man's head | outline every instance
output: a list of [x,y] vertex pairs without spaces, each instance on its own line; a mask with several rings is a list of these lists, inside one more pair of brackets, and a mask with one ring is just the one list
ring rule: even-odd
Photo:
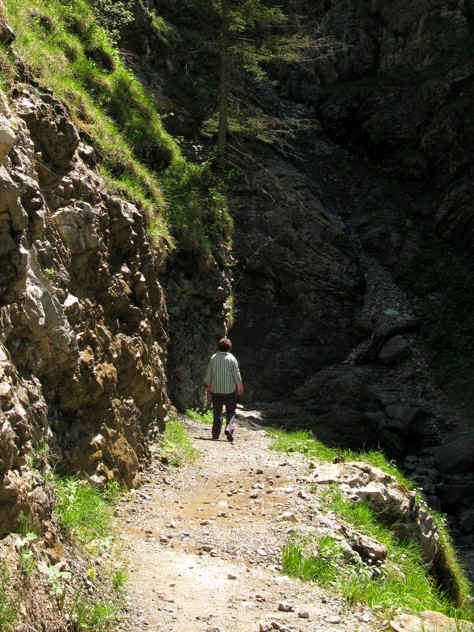
[[218,342],[218,347],[220,351],[231,351],[232,347],[232,344],[230,339],[226,337],[222,337]]

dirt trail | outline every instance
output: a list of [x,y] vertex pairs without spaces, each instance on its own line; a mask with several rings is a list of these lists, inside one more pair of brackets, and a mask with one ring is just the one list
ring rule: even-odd
[[[229,444],[225,439],[215,442],[209,440],[210,428],[194,422],[186,421],[193,444],[201,454],[193,465],[164,471],[157,460],[150,468],[146,484],[124,501],[118,511],[117,528],[123,551],[132,572],[128,585],[128,614],[117,629],[121,631],[192,632],[250,632],[269,629],[291,632],[366,631],[383,629],[370,610],[357,606],[350,608],[339,598],[313,585],[285,577],[280,570],[281,550],[293,529],[303,534],[315,528],[330,529],[331,518],[319,510],[317,497],[307,491],[308,462],[299,454],[288,458],[269,449],[271,441],[262,430],[238,427],[235,444]],[[288,613],[278,609],[285,606],[291,608]]]

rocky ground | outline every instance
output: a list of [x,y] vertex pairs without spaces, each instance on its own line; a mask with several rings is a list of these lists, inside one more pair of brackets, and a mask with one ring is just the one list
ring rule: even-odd
[[117,528],[119,541],[131,569],[125,613],[117,631],[195,632],[283,630],[294,632],[364,631],[385,629],[385,624],[379,615],[362,606],[349,607],[341,598],[314,585],[287,577],[281,573],[281,551],[292,532],[306,533],[314,529],[337,531],[337,518],[320,509],[317,496],[308,492],[309,462],[302,455],[293,454],[290,458],[270,450],[271,440],[260,427],[241,423],[234,444],[230,444],[223,438],[217,442],[210,441],[210,427],[186,420],[190,435],[201,456],[194,463],[178,469],[164,469],[158,459],[154,461],[144,486],[124,499],[118,510]]
[[383,619],[382,611],[359,605],[351,605],[338,594],[284,575],[281,566],[283,548],[293,536],[328,535],[339,540],[349,553],[357,551],[362,559],[382,562],[388,553],[383,545],[360,534],[323,506],[318,488],[324,488],[326,483],[339,482],[341,491],[353,498],[380,497],[387,512],[394,512],[394,520],[404,524],[414,539],[419,541],[426,555],[436,555],[437,537],[433,521],[422,506],[410,502],[410,493],[402,490],[393,478],[362,462],[318,463],[296,453],[287,456],[271,450],[272,440],[256,421],[262,413],[239,408],[239,423],[235,444],[230,444],[223,438],[217,442],[210,440],[210,427],[185,418],[183,422],[199,455],[195,462],[177,469],[165,466],[157,455],[145,476],[145,485],[125,496],[117,510],[117,540],[130,572],[123,612],[116,631],[197,632],[266,632],[277,630],[289,632],[372,631],[393,630],[397,632],[438,632],[442,630],[473,630],[472,624],[456,622],[438,613],[399,614],[389,621]]

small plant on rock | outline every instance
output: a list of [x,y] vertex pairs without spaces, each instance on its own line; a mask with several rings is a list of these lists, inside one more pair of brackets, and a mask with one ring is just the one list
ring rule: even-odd
[[75,599],[73,607],[73,616],[75,620],[75,626],[78,631],[82,631],[101,632],[109,629],[116,615],[117,608],[109,602],[103,601],[99,601],[94,604],[92,604],[81,595],[77,595]]
[[18,564],[21,571],[25,576],[29,576],[33,571],[37,563],[37,561],[34,552],[31,547],[31,544],[37,537],[36,533],[28,532],[23,536],[19,536],[16,541],[15,545],[18,551],[19,558],[19,562]]
[[128,577],[128,572],[125,567],[121,567],[115,569],[112,573],[111,577],[113,586],[117,590],[122,589],[125,585],[127,581]]
[[60,562],[54,565],[50,566],[43,562],[39,564],[39,571],[44,574],[50,586],[50,594],[58,598],[61,603],[64,601],[67,581],[71,579],[72,575],[71,572],[63,570],[64,564]]

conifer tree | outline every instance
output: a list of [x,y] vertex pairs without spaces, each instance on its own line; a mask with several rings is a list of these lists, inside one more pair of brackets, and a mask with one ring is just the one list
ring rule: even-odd
[[262,0],[212,0],[213,8],[219,21],[219,47],[220,69],[219,75],[218,136],[217,152],[220,166],[222,166],[225,154],[228,124],[228,107],[231,77],[232,65],[239,65],[256,77],[263,76],[262,64],[270,55],[265,36],[265,32],[285,21],[285,17],[280,8],[269,3],[264,4]]

